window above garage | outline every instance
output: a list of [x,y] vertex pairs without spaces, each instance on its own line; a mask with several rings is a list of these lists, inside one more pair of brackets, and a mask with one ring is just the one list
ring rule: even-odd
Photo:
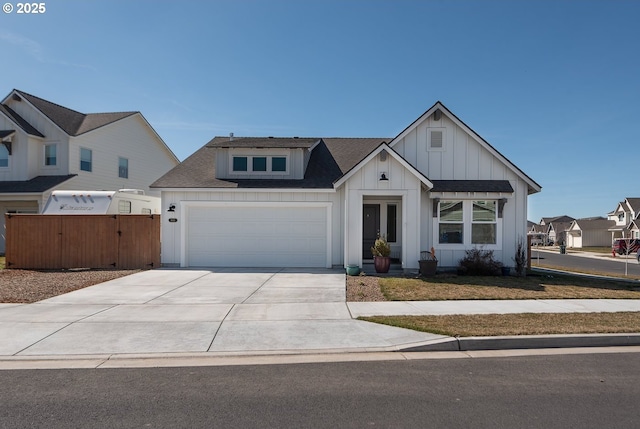
[[230,175],[238,174],[242,175],[249,174],[263,175],[268,174],[283,175],[287,175],[289,171],[289,155],[277,154],[279,155],[261,155],[231,154],[230,159],[229,171]]

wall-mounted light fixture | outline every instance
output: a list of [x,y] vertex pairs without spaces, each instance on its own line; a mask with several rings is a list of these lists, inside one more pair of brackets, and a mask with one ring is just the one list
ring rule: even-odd
[[379,180],[382,181],[387,181],[389,180],[387,176],[386,177],[386,173],[383,172],[381,175]]
[[172,203],[172,204],[169,205],[168,213],[169,212],[175,212],[176,205]]

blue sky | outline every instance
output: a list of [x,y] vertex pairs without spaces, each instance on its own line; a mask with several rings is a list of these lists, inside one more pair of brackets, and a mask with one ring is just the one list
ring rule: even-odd
[[236,0],[232,1],[46,0],[46,13],[38,15],[0,14],[0,46],[2,50],[2,97],[16,88],[84,113],[140,110],[181,161],[216,135],[387,137],[394,137],[438,99],[543,187],[543,191],[529,198],[529,220],[563,214],[579,217],[605,215],[626,197],[640,197],[640,140],[637,129],[640,113],[640,1],[367,1],[361,0],[323,1]]

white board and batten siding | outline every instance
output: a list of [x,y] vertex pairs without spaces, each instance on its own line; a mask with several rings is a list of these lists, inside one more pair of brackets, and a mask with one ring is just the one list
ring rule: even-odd
[[[462,245],[438,245],[438,218],[434,216],[432,198],[462,200],[507,199],[503,212],[503,217],[498,220],[498,226],[501,230],[501,240],[492,249],[497,260],[508,266],[512,266],[518,239],[522,238],[526,242],[526,228],[528,185],[495,151],[488,147],[452,119],[443,114],[439,120],[435,121],[433,115],[423,119],[392,145],[396,151],[431,180],[508,180],[514,190],[513,194],[485,193],[471,193],[465,192],[438,194],[432,193],[422,193],[420,238],[421,250],[428,250],[433,246],[436,250],[440,267],[455,267],[465,255],[467,248]],[[431,147],[430,143],[431,131],[441,131],[443,137],[441,147]]]
[[340,209],[339,192],[309,192],[295,191],[282,193],[254,191],[223,191],[163,191],[163,206],[176,203],[176,211],[165,215],[162,221],[163,265],[174,266],[279,267],[318,267],[329,268],[333,265],[342,264],[341,240]]

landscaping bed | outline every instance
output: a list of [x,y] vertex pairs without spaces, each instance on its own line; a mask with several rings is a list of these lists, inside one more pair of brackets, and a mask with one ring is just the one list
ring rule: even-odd
[[32,303],[100,283],[135,273],[142,270],[91,270],[87,269],[77,270],[60,270],[52,271],[34,270],[0,269],[0,303]]
[[347,301],[420,301],[443,300],[468,300],[541,299],[640,299],[640,282],[632,282],[621,280],[606,280],[573,275],[532,273],[525,277],[503,276],[460,276],[453,274],[440,274],[430,278],[358,276],[347,277]]

